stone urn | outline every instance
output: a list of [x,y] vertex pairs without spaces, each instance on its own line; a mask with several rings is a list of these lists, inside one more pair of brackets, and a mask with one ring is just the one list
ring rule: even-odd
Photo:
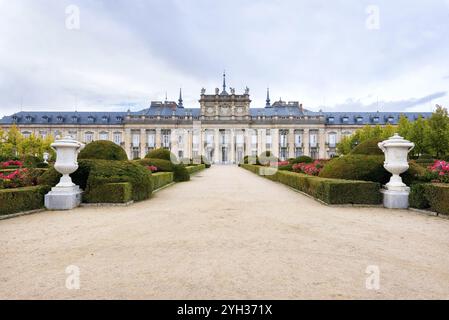
[[410,189],[404,184],[400,175],[409,169],[408,158],[408,153],[414,148],[415,144],[396,134],[394,136],[378,144],[379,148],[384,152],[385,156],[384,168],[393,175],[390,180],[385,186],[386,189],[382,190],[384,197],[384,206],[388,208],[408,208],[408,200]]
[[44,152],[43,155],[43,162],[48,164],[48,162],[50,154],[48,152]]
[[54,210],[68,210],[77,207],[81,202],[81,196],[82,192],[80,188],[72,182],[71,178],[69,175],[77,170],[78,168],[77,158],[80,151],[84,148],[84,144],[72,139],[71,137],[67,137],[56,141],[51,146],[56,152],[56,161],[54,167],[62,176],[59,183],[45,196],[45,205],[47,209]]

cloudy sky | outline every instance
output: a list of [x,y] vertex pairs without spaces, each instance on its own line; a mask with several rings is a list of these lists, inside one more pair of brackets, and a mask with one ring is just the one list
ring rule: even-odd
[[151,100],[164,100],[166,91],[170,100],[176,100],[182,86],[186,107],[197,107],[201,88],[205,87],[209,93],[221,84],[221,73],[226,70],[229,85],[242,93],[246,85],[250,88],[254,107],[263,107],[268,85],[273,99],[300,101],[311,110],[342,111],[364,110],[371,111],[430,111],[437,102],[449,107],[449,0],[373,0],[369,1],[353,0],[301,0],[216,1],[208,0],[70,0],[0,0],[0,116],[22,110],[139,110],[147,106]]

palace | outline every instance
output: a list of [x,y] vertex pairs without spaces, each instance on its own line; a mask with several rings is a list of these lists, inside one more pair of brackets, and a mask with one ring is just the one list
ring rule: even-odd
[[96,140],[110,140],[124,148],[130,159],[142,157],[150,150],[161,147],[169,149],[180,158],[193,158],[203,154],[212,163],[238,163],[246,155],[257,155],[265,151],[270,151],[282,159],[286,159],[305,155],[322,159],[329,158],[336,154],[336,146],[342,137],[350,135],[357,129],[365,125],[376,125],[397,124],[401,115],[407,116],[410,121],[415,121],[420,115],[424,118],[430,117],[430,113],[378,112],[316,112],[308,110],[299,102],[286,102],[281,100],[271,103],[268,89],[265,107],[259,108],[250,108],[251,101],[248,87],[239,95],[232,87],[227,92],[226,77],[224,73],[222,90],[216,88],[214,93],[208,94],[202,88],[199,102],[200,108],[184,108],[181,90],[178,102],[170,101],[153,101],[149,107],[140,111],[133,112],[20,112],[0,119],[0,127],[7,129],[15,124],[25,136],[34,135],[44,137],[51,134],[56,137],[69,135],[78,140],[87,143]]

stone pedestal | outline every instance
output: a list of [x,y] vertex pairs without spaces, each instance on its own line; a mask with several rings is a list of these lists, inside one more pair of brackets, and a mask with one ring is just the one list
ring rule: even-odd
[[409,206],[409,197],[410,189],[408,188],[403,188],[405,189],[401,191],[399,190],[390,190],[384,189],[380,191],[383,195],[383,204],[385,208],[394,209],[407,209]]
[[77,186],[76,185],[69,187],[53,187],[49,193],[45,195],[45,207],[49,210],[70,210],[77,207],[81,204],[82,196],[82,190]]

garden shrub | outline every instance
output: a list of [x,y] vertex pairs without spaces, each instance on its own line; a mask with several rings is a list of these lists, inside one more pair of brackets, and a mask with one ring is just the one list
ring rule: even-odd
[[347,155],[333,159],[326,163],[320,173],[318,177],[326,178],[369,181],[377,182],[384,184],[390,180],[391,174],[386,171],[383,166],[384,164],[384,156],[356,155]]
[[110,141],[100,140],[99,141],[95,141],[88,144],[85,147],[79,154],[78,159],[89,159],[110,160],[118,160],[123,161],[128,160],[126,153],[123,148],[116,144]]
[[382,150],[378,147],[378,143],[383,141],[381,140],[383,139],[376,139],[378,138],[374,139],[367,140],[363,142],[358,145],[352,150],[350,154],[359,155],[379,155],[383,156],[384,154]]
[[85,198],[85,202],[94,203],[127,203],[133,200],[133,188],[130,182],[121,182],[119,183],[108,183],[96,186],[95,188],[92,188]]
[[160,172],[156,173],[153,173],[151,177],[152,182],[153,186],[153,190],[156,190],[164,186],[173,182],[174,180],[174,174],[171,172]]
[[27,155],[24,157],[23,164],[24,162],[24,167],[30,168],[34,168],[38,166],[36,165],[41,162],[41,159],[35,156],[31,155]]
[[190,175],[191,175],[200,171],[204,170],[206,167],[206,165],[204,164],[200,164],[198,165],[191,165],[186,167],[187,170]]
[[145,158],[158,159],[160,159],[170,161],[178,159],[176,157],[176,156],[167,149],[163,148],[159,148],[157,149],[151,150],[150,153],[149,151],[145,157]]
[[44,195],[50,191],[50,188],[47,186],[31,186],[33,187],[28,187],[13,189],[4,189],[0,190],[0,215],[4,215],[44,208]]
[[[85,190],[84,197],[85,202],[94,202],[90,197],[90,192],[96,193],[95,189],[103,184],[114,183],[129,182],[132,187],[132,200],[139,201],[149,198],[152,192],[151,181],[151,172],[143,166],[137,163],[130,161],[85,160],[78,161],[79,169],[71,175],[73,182]],[[59,182],[61,175],[52,167],[38,179],[39,184],[46,185],[53,187]]]
[[[357,181],[334,179],[319,178],[319,177],[285,171],[277,171],[275,175],[266,175],[265,177],[271,180],[280,182],[293,188],[308,194],[328,204],[363,204],[376,205],[381,203],[380,184],[375,182]],[[259,175],[261,170],[266,168],[254,165],[242,165],[242,167]]]
[[278,170],[285,171],[293,171],[293,164],[288,164],[290,165],[284,165],[278,166]]
[[186,168],[183,164],[173,165],[174,181],[177,182],[181,182],[188,181],[190,180],[190,176],[189,173]]
[[88,178],[86,189],[86,200],[89,201],[89,193],[102,184],[110,183],[129,182],[132,186],[132,199],[135,201],[139,201],[147,199],[152,195],[151,171],[140,165],[129,161],[115,161],[95,160],[92,164]]
[[132,161],[146,167],[150,166],[154,166],[158,168],[158,172],[173,172],[174,170],[174,164],[171,162],[167,160],[152,158],[143,158],[145,159],[136,160]]
[[256,165],[260,164],[257,156],[244,156],[242,160],[240,161],[239,165],[242,164],[247,164]]
[[43,162],[39,162],[38,164],[37,162],[36,168],[48,168],[51,166],[47,163]]
[[437,184],[426,184],[424,188],[425,188],[425,196],[429,203],[431,210],[444,215],[449,215],[449,184],[443,184],[439,183]]
[[314,160],[310,157],[306,156],[301,156],[296,158],[290,159],[289,160],[290,164],[294,164],[303,163],[312,163],[313,161]]
[[429,202],[426,197],[425,192],[425,184],[417,183],[410,185],[409,205],[410,207],[420,209],[426,209],[430,208],[430,206]]

